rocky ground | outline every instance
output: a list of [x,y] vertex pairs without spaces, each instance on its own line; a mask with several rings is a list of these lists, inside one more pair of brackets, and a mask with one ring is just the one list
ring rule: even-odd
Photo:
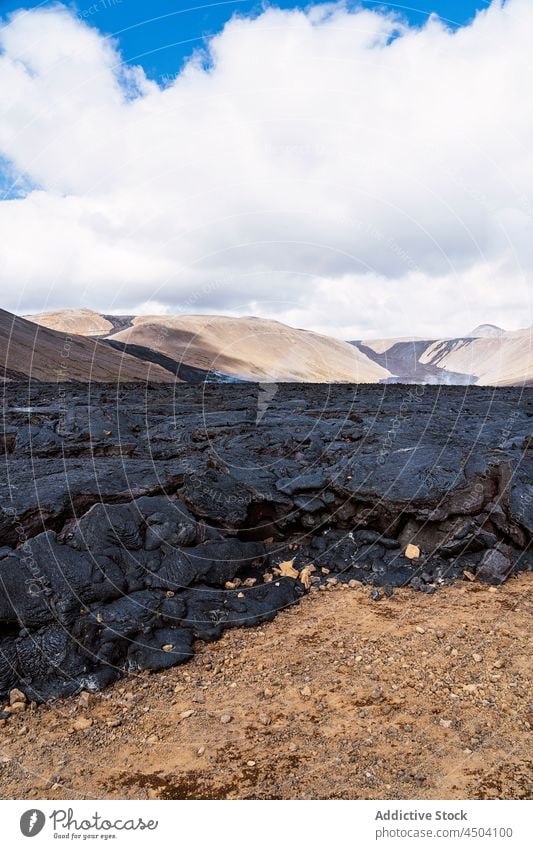
[[260,627],[227,631],[217,643],[198,643],[193,661],[163,672],[134,674],[101,692],[63,699],[47,705],[27,704],[0,725],[0,779],[3,798],[162,798],[358,798],[457,799],[529,798],[533,792],[531,730],[533,723],[531,681],[533,582],[530,575],[519,575],[498,588],[463,580],[429,595],[404,588],[374,603],[366,586],[327,585]]
[[36,384],[4,386],[0,496],[0,699],[17,687],[33,702],[101,689],[128,673],[169,668],[191,658],[196,640],[216,641],[227,628],[261,624],[304,597],[310,588],[335,580],[364,585],[374,602],[406,585],[429,596],[456,578],[496,584],[532,566],[533,500],[531,398],[521,389],[490,390],[475,387],[327,386],[298,385],[246,386],[65,386]]

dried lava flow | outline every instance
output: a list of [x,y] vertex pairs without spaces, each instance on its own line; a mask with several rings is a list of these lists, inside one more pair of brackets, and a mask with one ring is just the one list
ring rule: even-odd
[[[439,585],[464,576],[499,584],[513,571],[530,569],[533,520],[531,401],[523,391],[511,388],[281,385],[266,393],[258,386],[72,386],[11,384],[5,387],[0,449],[4,470],[0,492],[0,696],[17,686],[36,701],[102,688],[129,671],[167,668],[191,658],[195,640],[216,640],[225,628],[258,624],[300,599],[312,581],[356,580],[368,585],[374,599],[403,585],[433,593]],[[408,544],[416,544],[422,555],[413,561],[403,555]]]

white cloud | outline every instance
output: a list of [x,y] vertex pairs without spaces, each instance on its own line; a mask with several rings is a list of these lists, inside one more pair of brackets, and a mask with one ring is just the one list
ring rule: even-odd
[[0,203],[0,278],[6,307],[20,312],[80,303],[109,312],[138,310],[149,302],[167,310],[258,313],[345,337],[409,333],[432,334],[460,332],[487,320],[514,328],[532,322],[530,277],[533,271],[533,113],[528,106],[533,92],[533,63],[528,35],[533,27],[533,4],[528,0],[494,3],[469,26],[452,33],[433,17],[423,29],[411,28],[394,16],[337,5],[313,7],[307,12],[270,9],[255,19],[235,18],[206,47],[209,56],[196,55],[170,85],[162,89],[137,69],[123,67],[116,45],[60,7],[17,13],[0,32],[0,155],[37,188],[25,197]]

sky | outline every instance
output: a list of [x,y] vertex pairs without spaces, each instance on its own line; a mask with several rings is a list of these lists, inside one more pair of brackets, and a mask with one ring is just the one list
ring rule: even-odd
[[77,4],[0,2],[0,280],[3,307],[21,314],[69,306],[86,306],[107,313],[212,313],[260,315],[344,338],[401,335],[441,336],[464,333],[485,321],[513,329],[531,324],[531,273],[533,265],[533,156],[531,152],[533,67],[528,35],[533,25],[531,0],[416,0],[412,3],[257,3],[247,0],[218,3],[117,0],[82,0]]

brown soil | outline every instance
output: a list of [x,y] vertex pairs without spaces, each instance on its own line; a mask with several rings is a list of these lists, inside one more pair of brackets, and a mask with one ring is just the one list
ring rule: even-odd
[[[533,724],[530,670],[533,579],[524,574],[496,590],[473,583],[445,588],[432,596],[405,590],[378,602],[369,600],[368,589],[335,587],[325,592],[314,591],[297,607],[279,614],[275,621],[257,629],[228,631],[218,643],[205,645],[190,663],[165,673],[138,675],[88,699],[74,698],[14,715],[0,728],[0,773],[3,798],[398,798],[431,799],[526,798],[532,795],[531,729]],[[91,727],[76,731],[81,719]]]

